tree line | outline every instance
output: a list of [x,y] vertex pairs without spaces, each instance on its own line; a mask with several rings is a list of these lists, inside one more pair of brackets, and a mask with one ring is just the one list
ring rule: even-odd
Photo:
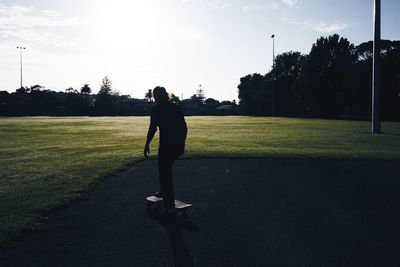
[[[143,99],[135,99],[128,95],[122,95],[116,90],[112,86],[110,79],[106,76],[102,80],[100,88],[97,94],[92,94],[92,90],[88,84],[84,84],[79,90],[69,87],[63,92],[57,92],[38,85],[20,88],[12,93],[5,91],[0,91],[0,116],[118,116],[133,116],[149,115],[151,109],[154,104],[151,89],[146,92]],[[200,85],[196,93],[188,99],[182,100],[174,94],[171,95],[171,101],[179,105],[186,115],[231,115],[237,113],[236,103],[233,101],[220,101],[210,98],[206,98],[203,90]]]
[[[326,37],[321,37],[313,44],[309,54],[292,51],[279,54],[276,58],[272,69],[264,75],[256,73],[241,78],[238,88],[240,106],[246,114],[253,115],[269,116],[274,113],[278,116],[339,118],[352,118],[365,119],[371,116],[372,75],[373,45],[372,41],[362,43],[356,46],[337,34]],[[381,40],[381,110],[382,118],[386,120],[400,120],[400,41]]]

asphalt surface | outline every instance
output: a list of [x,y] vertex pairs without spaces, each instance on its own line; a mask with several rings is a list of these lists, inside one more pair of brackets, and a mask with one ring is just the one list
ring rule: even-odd
[[91,193],[88,197],[54,213],[46,220],[46,229],[33,232],[15,242],[12,247],[0,250],[0,266],[208,266],[400,266],[400,217],[399,213],[400,193],[400,162],[365,161],[237,159],[178,160],[174,167],[176,198],[194,205],[190,210],[188,220],[171,222],[161,220],[146,210],[146,197],[158,190],[156,160],[142,161],[129,170],[108,179]]

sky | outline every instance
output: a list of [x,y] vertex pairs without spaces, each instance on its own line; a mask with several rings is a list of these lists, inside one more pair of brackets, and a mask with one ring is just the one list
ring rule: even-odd
[[[201,83],[206,97],[231,101],[238,98],[237,87],[242,76],[254,73],[266,74],[272,67],[272,42],[271,35],[275,33],[275,55],[290,51],[309,52],[313,43],[320,37],[337,33],[356,45],[373,38],[373,0],[161,0],[57,0],[40,0],[12,1],[0,0],[0,89],[11,92],[20,87],[20,51],[15,47],[22,46],[27,48],[22,51],[23,69],[23,86],[30,86],[38,84],[52,90],[59,91],[72,87],[78,90],[86,83],[92,88],[92,93],[98,93],[103,76],[108,76],[114,88],[122,94],[142,99],[147,90],[159,85],[166,87],[167,91],[185,99],[193,95]],[[382,39],[400,40],[399,0],[382,0]]]

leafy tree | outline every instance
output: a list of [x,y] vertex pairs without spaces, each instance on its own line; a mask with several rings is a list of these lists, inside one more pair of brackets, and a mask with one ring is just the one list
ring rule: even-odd
[[145,95],[145,99],[147,99],[147,101],[151,103],[152,101],[153,96],[152,91],[152,89],[148,89],[148,91]]
[[196,93],[196,99],[201,102],[202,105],[204,102],[205,96],[203,88],[201,84],[200,83]]
[[216,113],[216,109],[220,103],[219,101],[212,98],[208,98],[204,101],[205,105],[205,110],[207,114],[211,115],[215,115]]
[[117,100],[117,96],[113,91],[112,85],[110,80],[106,75],[102,80],[99,92],[97,94],[94,108],[97,115],[115,115],[116,111],[116,107],[115,104]]
[[10,115],[9,112],[10,94],[6,91],[0,91],[0,116],[3,116]]
[[223,105],[234,105],[234,103],[228,100],[223,100],[225,101],[221,101],[220,104]]
[[[400,41],[381,40],[381,84],[380,88],[381,94],[381,115],[382,119],[391,120],[400,120],[400,97],[398,91],[400,87]],[[356,80],[356,93],[354,96],[354,105],[358,114],[365,116],[371,116],[372,75],[373,55],[373,41],[369,41],[360,44],[356,47],[356,51],[358,58],[358,62],[355,71],[357,73]]]
[[26,94],[30,92],[30,89],[27,87],[22,87],[16,90],[17,95],[18,94]]
[[[370,41],[362,43],[356,47],[356,53],[358,57],[359,60],[362,61],[369,60],[373,58],[373,41]],[[400,45],[400,41],[382,40],[381,41],[380,45],[381,51],[381,55],[382,57],[386,56],[393,51],[395,51],[399,49]]]
[[[276,57],[274,67],[270,72],[263,76],[259,74],[248,75],[242,78],[238,87],[240,108],[246,113],[252,115],[269,115],[271,108],[271,90],[273,84],[275,88],[275,103],[277,114],[287,116],[302,116],[306,115],[326,117],[350,116],[354,117],[371,116],[372,54],[372,41],[363,43],[356,47],[346,39],[336,34],[326,37],[320,37],[313,46],[309,55],[302,55],[298,52],[289,52],[281,54]],[[381,61],[381,113],[383,119],[400,120],[400,41],[382,40]]]
[[90,95],[91,93],[91,87],[90,89],[89,84],[84,84],[83,88],[82,86],[80,90],[81,94]]
[[382,118],[389,120],[400,120],[400,86],[400,42],[393,42],[391,49],[385,53],[381,62],[382,69],[381,70],[381,108]]
[[171,94],[171,98],[170,101],[176,104],[179,104],[180,102],[180,101],[179,97],[175,96],[177,95]]
[[219,105],[220,103],[219,101],[212,98],[208,98],[205,100],[205,104],[208,106],[215,106],[215,107]]
[[204,96],[204,91],[201,84],[199,84],[199,86],[195,94],[190,97],[190,99],[200,107],[202,107],[204,104],[205,94]]
[[271,101],[272,77],[271,73],[264,76],[260,74],[256,73],[254,74],[245,76],[240,79],[240,83],[238,86],[239,96],[239,102],[243,109],[247,114],[254,115],[271,115]]
[[29,97],[28,92],[29,94],[30,89],[26,87],[22,87],[18,89],[17,88],[16,92],[18,96],[19,100],[20,112],[20,116],[26,115],[25,114],[24,110],[25,102],[27,102],[27,101]]
[[60,104],[52,91],[44,89],[45,88],[41,86],[37,85],[32,87],[31,88],[29,96],[29,99],[26,104],[26,110],[27,114],[32,115],[53,115],[58,105]]
[[110,80],[106,75],[102,80],[99,92],[98,91],[98,95],[111,95],[112,93],[112,85]]
[[352,86],[352,71],[357,58],[354,46],[347,39],[339,37],[339,35],[335,34],[328,37],[320,37],[312,47],[310,54],[304,60],[296,84],[295,90],[297,99],[302,105],[305,110],[311,115],[327,117],[332,117],[340,115],[345,111],[347,105],[351,105],[351,100],[345,97],[351,95]]
[[296,98],[294,91],[293,85],[299,74],[301,69],[301,65],[305,57],[299,52],[294,52],[290,51],[285,53],[280,54],[275,58],[275,62],[274,67],[272,71],[274,75],[275,81],[275,97],[276,115],[287,116],[299,115],[301,112],[301,106],[297,103]]
[[62,112],[66,115],[89,115],[89,102],[88,95],[84,95],[79,93],[78,90],[75,89],[71,87],[65,90],[66,95],[65,93],[64,105],[66,109]]
[[36,85],[34,85],[30,87],[29,92],[36,91],[40,91],[44,89],[44,86]]
[[70,94],[76,94],[79,92],[77,90],[71,87],[70,87],[66,89],[65,88],[65,93]]

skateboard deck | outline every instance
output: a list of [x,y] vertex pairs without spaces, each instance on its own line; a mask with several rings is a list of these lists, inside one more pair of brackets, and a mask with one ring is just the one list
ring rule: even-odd
[[[163,209],[162,208],[162,202],[163,198],[159,198],[155,196],[151,196],[147,197],[147,209],[151,217],[152,216],[159,214]],[[192,206],[192,204],[181,202],[183,201],[175,200],[175,208],[176,212],[175,214],[175,218],[181,218],[185,219],[189,217],[188,216],[187,212],[188,208]]]
[[[192,204],[186,203],[183,202],[175,199],[175,208],[178,209],[184,209],[192,206]],[[162,203],[160,202],[164,199],[163,198],[159,198],[155,196],[151,196],[147,197],[147,200],[152,203]]]

